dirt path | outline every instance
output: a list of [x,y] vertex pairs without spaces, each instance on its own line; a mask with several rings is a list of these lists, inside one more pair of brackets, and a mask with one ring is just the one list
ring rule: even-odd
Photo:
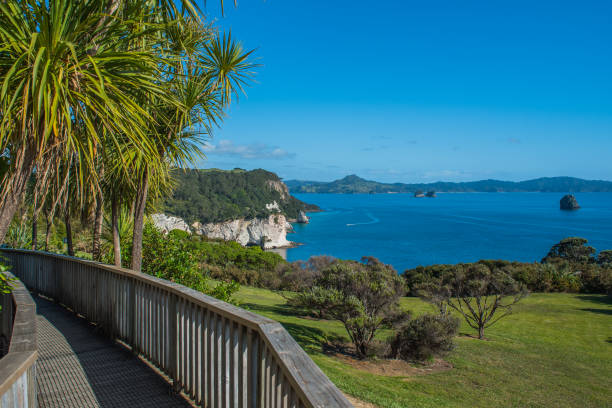
[[362,401],[351,396],[345,394],[345,395],[349,401],[353,404],[355,408],[379,408],[375,405],[367,402]]

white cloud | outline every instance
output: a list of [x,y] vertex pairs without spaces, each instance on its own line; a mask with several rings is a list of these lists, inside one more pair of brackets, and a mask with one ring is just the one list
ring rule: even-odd
[[221,155],[237,157],[244,159],[283,159],[295,157],[295,154],[275,146],[271,146],[261,143],[256,143],[245,145],[234,144],[231,140],[221,140],[216,144],[208,144],[203,148],[207,155]]

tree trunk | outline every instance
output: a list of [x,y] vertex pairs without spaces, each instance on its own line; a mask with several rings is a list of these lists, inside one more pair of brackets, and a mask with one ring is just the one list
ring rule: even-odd
[[21,165],[14,170],[13,174],[7,177],[3,180],[2,197],[0,201],[0,244],[3,243],[13,218],[23,200],[26,190],[27,183],[32,173],[35,162],[35,153],[34,148],[27,148],[23,155]]
[[[104,207],[104,197],[102,191],[99,189],[96,195],[96,205],[94,223],[93,239],[92,248],[92,257],[94,261],[101,261],[101,238],[103,225]],[[101,180],[104,176],[104,168],[102,165],[99,172],[99,177]]]
[[479,339],[484,339],[484,326],[480,326],[479,329]]
[[114,260],[115,266],[121,267],[121,247],[119,230],[118,225],[120,206],[120,202],[118,197],[113,196],[111,206],[111,219],[113,240]]
[[[32,250],[37,250],[37,239],[38,233],[37,229],[38,219],[38,215],[35,207],[32,216],[32,233],[31,244]],[[36,201],[33,206],[36,207]]]
[[92,253],[92,257],[94,261],[101,261],[101,238],[102,232],[104,211],[103,210],[103,199],[102,194],[98,194],[95,213],[93,234]]
[[70,217],[70,211],[68,208],[65,213],[65,217],[64,219],[66,230],[67,249],[69,257],[70,256],[74,256],[74,250],[72,238],[72,233]]
[[135,201],[133,234],[132,245],[132,259],[131,266],[134,271],[141,272],[142,260],[142,248],[143,232],[144,216],[149,184],[149,179],[148,170],[145,169],[139,186],[137,192]]
[[48,215],[46,217],[46,222],[45,241],[45,248],[44,246],[45,251],[48,251],[49,244],[50,238],[50,233],[53,222],[53,218]]

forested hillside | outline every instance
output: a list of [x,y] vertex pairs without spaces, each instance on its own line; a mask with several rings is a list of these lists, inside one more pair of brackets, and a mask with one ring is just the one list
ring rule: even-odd
[[185,170],[181,169],[174,172],[173,176],[177,183],[172,196],[164,200],[162,204],[165,213],[181,217],[190,224],[196,221],[204,223],[225,221],[233,219],[263,217],[278,211],[265,207],[276,202],[281,212],[289,218],[296,218],[300,210],[309,211],[316,211],[320,209],[315,205],[307,204],[290,195],[288,189],[276,174],[260,169],[249,171],[238,169],[228,171],[215,169],[198,170],[192,169]]
[[351,175],[331,182],[325,182],[290,180],[286,182],[291,192],[298,193],[387,193],[391,192],[400,193],[412,193],[419,190],[425,191],[452,192],[612,192],[612,182],[601,180],[587,180],[570,177],[553,177],[541,178],[517,182],[494,180],[484,180],[468,182],[442,182],[409,184],[399,183],[381,183],[374,181],[366,180],[355,175]]

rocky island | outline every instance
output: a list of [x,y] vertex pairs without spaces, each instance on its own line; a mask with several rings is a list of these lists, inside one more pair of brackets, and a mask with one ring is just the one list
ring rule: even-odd
[[563,196],[560,201],[560,209],[563,210],[576,210],[580,208],[580,207],[576,199],[573,195],[569,194],[564,196]]

